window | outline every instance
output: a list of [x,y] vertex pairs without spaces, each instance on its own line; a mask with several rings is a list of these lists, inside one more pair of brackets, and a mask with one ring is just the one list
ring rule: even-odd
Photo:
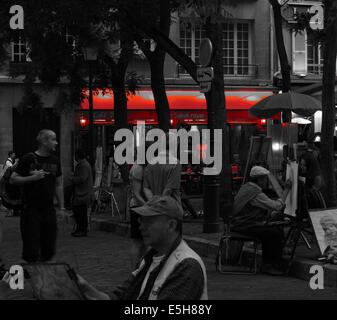
[[307,42],[307,69],[308,73],[316,74],[321,75],[323,74],[323,46],[320,44],[314,43],[312,40],[308,39]]
[[29,57],[27,50],[27,44],[25,41],[24,42],[20,36],[17,41],[11,43],[11,61],[15,63],[17,63],[30,62],[31,60]]
[[[224,76],[245,76],[254,75],[255,69],[251,69],[251,57],[250,26],[249,22],[229,22],[223,23],[222,36],[224,74]],[[205,37],[205,31],[201,25],[188,23],[182,21],[180,25],[180,46],[190,58],[198,64],[199,64],[199,47],[201,39]],[[186,73],[183,68],[180,68],[180,73]]]
[[223,50],[224,54],[223,58],[224,72],[225,75],[249,75],[249,70],[248,66],[249,64],[249,23],[237,23],[231,22],[223,24]]
[[296,35],[294,31],[293,36],[293,74],[309,74],[322,75],[323,71],[323,46],[320,44],[315,42],[307,36],[306,32],[298,33]]

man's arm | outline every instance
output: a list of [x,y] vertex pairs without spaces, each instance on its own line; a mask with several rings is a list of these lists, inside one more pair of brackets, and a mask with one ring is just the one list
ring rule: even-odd
[[182,168],[180,163],[174,165],[168,179],[164,189],[163,191],[163,195],[168,195],[168,196],[172,195],[174,189],[175,190],[180,190],[181,184],[181,174]]
[[146,198],[146,200],[150,200],[153,196],[153,195],[152,191],[148,188],[147,187],[143,187],[143,191]]
[[268,197],[268,196],[261,192],[260,194],[259,194],[250,202],[251,204],[252,205],[263,209],[275,211],[281,211],[284,207],[284,201],[281,199],[273,200]]
[[180,263],[174,270],[168,278],[164,284],[158,295],[158,300],[200,300],[203,291],[204,283],[204,277],[203,272],[200,265],[198,261],[192,258],[187,258]]
[[146,201],[142,196],[142,184],[141,180],[135,179],[133,179],[132,186],[134,194],[134,195],[138,201],[142,205],[144,205]]
[[78,283],[83,293],[88,300],[110,300],[110,297],[105,293],[98,290],[79,275],[77,274]]
[[10,179],[10,183],[14,185],[23,185],[28,184],[42,179],[49,173],[42,170],[34,170],[29,173],[32,175],[26,176],[21,176],[21,175],[14,171],[11,175]]
[[150,177],[149,168],[148,166],[147,166],[144,171],[143,180],[143,188],[144,194],[146,198],[145,200],[150,200],[153,196],[153,194],[150,188],[149,175]]

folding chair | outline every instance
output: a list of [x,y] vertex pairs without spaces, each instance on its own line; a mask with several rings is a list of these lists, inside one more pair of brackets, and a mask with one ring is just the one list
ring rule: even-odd
[[[259,239],[255,237],[249,236],[236,232],[230,232],[230,223],[225,223],[225,230],[224,235],[220,238],[217,256],[216,259],[216,268],[220,273],[233,274],[257,274],[257,259],[258,247],[260,243]],[[248,268],[242,265],[244,243],[253,243],[253,259]]]

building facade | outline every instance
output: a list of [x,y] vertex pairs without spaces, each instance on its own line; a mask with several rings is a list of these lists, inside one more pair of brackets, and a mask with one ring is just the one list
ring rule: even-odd
[[[268,0],[239,0],[225,6],[227,14],[223,22],[222,34],[225,90],[228,121],[231,125],[232,143],[232,152],[244,161],[246,154],[240,155],[241,150],[248,150],[248,137],[265,126],[265,122],[254,119],[249,115],[248,110],[252,105],[264,97],[272,94],[278,90],[275,86],[281,79],[278,72],[279,68],[273,22],[273,12]],[[52,127],[58,133],[60,144],[60,155],[65,173],[72,170],[72,157],[74,148],[80,139],[85,139],[85,130],[80,130],[80,120],[84,122],[89,102],[85,101],[75,111],[58,115],[52,112],[59,93],[67,84],[62,84],[48,91],[44,91],[41,84],[35,84],[34,89],[41,97],[43,108],[47,110],[45,118],[40,118],[33,114],[19,114],[18,107],[24,95],[25,88],[21,77],[13,79],[8,76],[9,70],[17,65],[29,63],[30,60],[26,53],[26,44],[19,40],[9,47],[9,61],[2,70],[0,76],[0,159],[5,159],[8,151],[14,149],[20,155],[34,147],[34,137],[38,130],[46,126]],[[193,125],[206,126],[207,117],[205,101],[197,83],[195,83],[182,67],[168,55],[166,55],[165,66],[165,80],[171,108],[171,121],[175,123],[186,123]],[[322,51],[321,46],[310,42],[306,34],[293,34],[285,26],[284,35],[289,60],[292,66],[292,85],[299,87],[319,82],[322,75]],[[134,124],[135,120],[144,120],[149,124],[156,123],[153,98],[150,88],[150,69],[146,59],[136,59],[130,62],[128,70],[144,76],[144,80],[136,96],[129,98],[129,124]],[[170,38],[179,46],[198,64],[200,42],[204,35],[203,27],[196,20],[189,19],[191,12],[174,14],[170,31]],[[102,144],[105,155],[109,153],[113,124],[113,96],[94,96],[94,112],[96,144]],[[300,10],[307,10],[318,1],[289,1],[282,11],[285,18],[291,22],[293,15]]]

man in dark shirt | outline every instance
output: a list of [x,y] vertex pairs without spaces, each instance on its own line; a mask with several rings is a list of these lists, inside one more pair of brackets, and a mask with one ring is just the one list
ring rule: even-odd
[[22,258],[26,261],[30,263],[38,261],[45,261],[49,260],[54,256],[57,233],[57,225],[56,212],[54,206],[54,196],[56,196],[59,207],[58,215],[64,211],[61,173],[61,167],[59,159],[53,154],[57,145],[56,134],[50,130],[45,129],[40,131],[37,137],[38,149],[34,152],[24,155],[19,164],[11,176],[10,180],[12,184],[21,185],[23,188],[23,203],[24,207],[21,217],[20,225],[23,244]]
[[93,200],[93,176],[91,167],[89,163],[86,159],[85,152],[81,149],[77,149],[75,153],[75,157],[77,161],[77,165],[75,169],[74,176],[70,178],[74,188],[73,203],[73,210],[74,216],[76,223],[76,229],[71,235],[75,237],[83,237],[87,235],[88,223],[88,217],[87,213],[88,209],[91,205]]

